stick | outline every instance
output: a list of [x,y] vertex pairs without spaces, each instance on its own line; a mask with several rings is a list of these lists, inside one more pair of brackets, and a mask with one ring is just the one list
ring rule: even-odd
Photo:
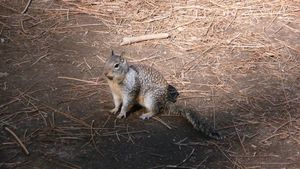
[[88,24],[78,25],[74,25],[62,27],[51,28],[54,30],[62,29],[77,28],[85,27],[94,26],[101,26],[104,24],[100,23],[102,24],[95,23],[97,24]]
[[85,57],[84,56],[84,61],[87,66],[89,69],[89,70],[93,69],[91,67],[87,62]]
[[190,159],[193,154],[195,150],[194,147],[191,152],[183,161],[176,165],[177,166],[179,166],[183,164],[188,160]]
[[22,14],[26,13],[28,9],[28,8],[30,5],[32,0],[28,0],[27,4],[23,11],[20,13]]
[[69,77],[62,76],[58,76],[59,79],[64,79],[78,81],[87,83],[91,84],[98,85],[98,83],[93,81],[91,81],[80,79]]
[[237,129],[237,127],[236,127],[234,122],[233,121],[234,125],[235,131],[239,140],[241,146],[244,152],[244,154],[248,154],[246,152],[246,150],[243,144],[243,141],[242,141]]
[[122,45],[120,46],[130,44],[143,41],[148,40],[157,39],[161,39],[168,38],[170,35],[167,33],[159,33],[157,34],[153,34],[145,35],[134,37],[124,37],[120,45]]
[[118,135],[116,136],[121,135],[136,134],[145,133],[149,133],[149,131],[145,130],[139,130],[141,131],[136,131],[126,132],[118,133],[118,131],[117,131],[114,133],[104,133],[101,135],[100,136],[100,137],[104,137]]
[[32,66],[39,62],[39,61],[49,55],[48,54],[47,52],[46,54],[40,57],[33,63],[30,65]]
[[104,156],[104,155],[97,147],[96,143],[94,139],[95,133],[99,135],[99,133],[95,130],[94,132],[93,123],[94,125],[94,120],[92,120],[90,131],[91,136],[90,141],[90,143],[91,141],[97,153],[101,154],[100,155]]
[[29,152],[25,146],[16,134],[11,130],[7,127],[4,127],[4,129],[10,133],[17,141],[21,147],[24,151],[26,155],[29,155]]
[[165,126],[169,129],[171,130],[173,128],[168,125],[168,124],[158,117],[151,117],[154,119],[159,122]]
[[224,156],[225,157],[235,166],[237,166],[239,168],[243,168],[239,163],[234,160],[233,161],[230,157],[229,158],[227,154],[226,156],[226,154],[220,147],[220,146],[213,142],[209,142],[212,144],[217,147],[217,148]]
[[280,135],[287,134],[286,132],[284,132],[280,133],[274,134],[260,141],[260,143],[263,143],[269,140],[270,139]]
[[11,99],[13,100],[9,101],[8,102],[1,105],[0,104],[0,109],[4,107],[17,101],[19,101],[19,99],[18,98],[14,98],[16,99]]
[[292,120],[290,120],[284,123],[274,130],[273,133],[275,133],[283,127],[292,122],[293,122],[297,121],[294,119]]
[[209,155],[207,156],[198,164],[196,168],[199,168],[210,156]]
[[90,125],[85,122],[84,121],[73,116],[69,113],[63,112],[56,109],[52,107],[42,103],[42,105],[50,109],[55,112],[60,114],[61,115],[62,115],[72,121],[80,124],[86,127],[90,127]]
[[11,29],[11,27],[3,22],[1,21],[0,20],[0,24],[4,25],[2,26],[9,28],[7,29]]

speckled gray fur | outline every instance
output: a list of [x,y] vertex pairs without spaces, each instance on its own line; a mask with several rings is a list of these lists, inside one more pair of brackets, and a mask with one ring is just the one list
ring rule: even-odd
[[129,65],[126,59],[121,56],[115,55],[112,51],[112,56],[106,61],[104,69],[104,74],[106,77],[112,93],[114,101],[115,108],[110,111],[113,113],[117,113],[120,109],[120,114],[116,117],[121,118],[126,117],[126,113],[136,104],[140,104],[141,106],[145,107],[147,112],[139,116],[143,119],[148,119],[158,113],[162,110],[167,109],[175,113],[179,113],[189,121],[194,127],[196,129],[202,132],[209,137],[216,139],[220,139],[223,137],[213,129],[203,118],[199,117],[198,113],[190,109],[186,109],[178,105],[170,104],[172,102],[176,102],[177,95],[179,95],[177,91],[173,86],[169,85],[160,72],[155,69],[148,66],[144,65],[133,64]]

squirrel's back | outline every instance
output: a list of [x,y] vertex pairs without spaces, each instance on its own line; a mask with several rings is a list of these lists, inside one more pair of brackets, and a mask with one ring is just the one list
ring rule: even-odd
[[160,98],[156,98],[162,103],[160,104],[165,104],[168,94],[168,84],[161,73],[155,69],[146,65],[138,64],[134,64],[130,65],[130,69],[133,69],[137,74],[140,87],[139,98],[143,98],[147,96],[148,95],[152,95],[154,99],[157,95]]
[[156,87],[163,88],[167,88],[168,84],[161,73],[155,69],[149,66],[140,64],[133,64],[129,67],[132,69],[136,71],[138,75],[139,79],[140,82],[142,86],[154,88]]

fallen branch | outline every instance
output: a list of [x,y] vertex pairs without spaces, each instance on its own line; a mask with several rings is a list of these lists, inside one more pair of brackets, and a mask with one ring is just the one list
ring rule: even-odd
[[29,155],[29,152],[25,146],[16,134],[11,130],[7,127],[4,127],[4,129],[10,133],[17,141],[24,151],[26,155]]
[[122,45],[120,46],[130,44],[143,41],[148,40],[157,39],[161,39],[168,38],[170,35],[167,33],[159,33],[157,34],[153,34],[145,35],[134,37],[124,37],[120,45]]

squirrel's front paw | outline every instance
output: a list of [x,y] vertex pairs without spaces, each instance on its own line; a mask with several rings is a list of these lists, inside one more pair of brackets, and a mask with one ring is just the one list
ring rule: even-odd
[[126,113],[122,112],[124,113],[120,112],[122,113],[118,113],[120,114],[116,117],[119,119],[126,118]]
[[118,109],[120,108],[116,107],[112,109],[109,111],[113,114],[115,114],[120,110]]

